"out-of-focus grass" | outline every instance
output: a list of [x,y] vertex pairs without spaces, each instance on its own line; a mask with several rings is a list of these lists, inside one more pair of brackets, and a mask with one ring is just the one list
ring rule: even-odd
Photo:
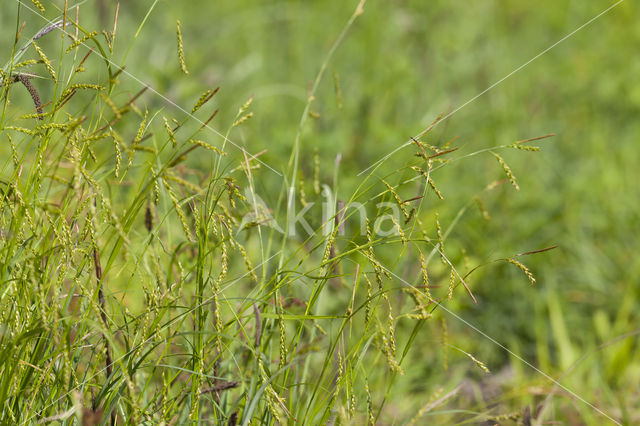
[[[541,142],[542,153],[504,152],[522,190],[516,193],[505,185],[483,199],[491,218],[487,221],[472,207],[466,220],[452,231],[452,257],[463,247],[474,249],[470,265],[558,244],[557,249],[525,259],[538,281],[531,287],[518,269],[506,263],[488,264],[469,277],[479,305],[461,299],[448,307],[600,409],[630,424],[639,421],[638,394],[630,391],[640,379],[637,337],[640,263],[637,253],[640,187],[637,177],[640,98],[638,5],[626,0],[612,10],[435,127],[430,140],[443,141],[458,136],[459,155],[553,132],[556,138]],[[301,166],[305,179],[312,180],[314,149],[318,148],[323,181],[331,182],[335,156],[342,154],[340,188],[349,195],[362,179],[359,173],[432,122],[436,116],[456,109],[612,4],[600,1],[558,1],[524,2],[512,0],[456,3],[441,1],[370,2],[331,62],[311,109],[320,116],[303,133]],[[126,59],[127,70],[180,105],[191,105],[204,88],[219,86],[220,122],[230,122],[242,102],[253,95],[254,118],[232,138],[251,152],[268,151],[261,159],[284,175],[309,85],[355,3],[340,1],[316,2],[158,2]],[[603,418],[455,318],[445,313],[449,343],[476,355],[494,372],[493,378],[481,378],[455,349],[448,349],[449,370],[443,371],[442,326],[436,321],[420,330],[403,365],[406,375],[398,378],[382,412],[381,423],[410,419],[439,386],[449,389],[464,380],[462,395],[448,403],[448,408],[486,413],[497,402],[496,414],[519,411],[552,395],[550,404],[543,405],[547,417],[600,424]],[[451,163],[446,174],[434,174],[451,211],[443,211],[433,194],[425,201],[428,213],[439,209],[443,226],[447,227],[460,207],[490,181],[504,177],[491,154]],[[152,2],[121,3],[117,43],[127,45]],[[6,0],[0,7],[0,52],[11,48],[14,23],[14,2]],[[277,205],[282,178],[263,169],[257,190],[269,205]],[[175,19],[181,20],[189,78],[181,74],[176,61]],[[31,34],[44,25],[40,17],[24,12],[25,32]],[[386,160],[381,170],[393,170],[404,166],[397,155]],[[97,22],[99,17],[83,5],[80,22]],[[343,108],[337,109],[333,73],[339,78]],[[371,388],[374,406],[384,398],[385,387]],[[161,99],[149,97],[145,102],[176,112]],[[407,342],[411,326],[398,330],[397,341]],[[121,76],[122,84],[135,93],[140,85]],[[107,1],[108,15],[115,7]]]

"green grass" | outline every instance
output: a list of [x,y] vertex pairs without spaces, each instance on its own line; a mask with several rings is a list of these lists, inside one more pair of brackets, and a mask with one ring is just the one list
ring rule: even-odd
[[[43,1],[43,15],[31,1],[4,1],[0,7],[0,46],[2,71],[0,131],[0,408],[2,423],[165,424],[205,423],[416,424],[562,422],[568,424],[636,423],[640,416],[635,386],[640,374],[637,346],[637,216],[638,112],[637,6],[626,0],[508,78],[500,80],[612,5],[595,2],[475,2],[457,5],[442,1],[367,2],[362,12],[357,2],[138,2],[120,5],[115,35],[111,2],[69,4],[65,36],[57,29],[31,42],[34,35],[64,15],[61,2]],[[342,204],[360,203],[368,220],[362,233],[357,209],[347,210],[344,235],[334,217]],[[292,219],[310,203],[305,218],[314,235]],[[415,143],[406,143],[441,116],[445,117]],[[38,121],[34,89],[43,105],[43,119]],[[513,143],[554,133],[550,139]],[[296,233],[283,235],[271,223]],[[516,148],[540,146],[539,153]],[[176,39],[179,19],[183,47]]]

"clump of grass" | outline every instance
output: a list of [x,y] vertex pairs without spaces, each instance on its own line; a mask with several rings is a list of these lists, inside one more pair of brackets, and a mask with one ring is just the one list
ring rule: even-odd
[[[20,81],[31,94],[40,123],[13,120],[21,105],[9,102],[9,90],[3,90],[4,111],[0,128],[10,142],[11,155],[2,169],[0,223],[6,236],[0,249],[0,272],[7,285],[0,298],[2,320],[8,329],[0,341],[0,400],[3,416],[16,424],[47,420],[124,423],[276,423],[327,424],[339,417],[346,422],[376,424],[386,421],[383,410],[396,379],[413,368],[408,357],[418,333],[429,333],[442,343],[443,359],[429,358],[429,368],[450,369],[448,323],[435,323],[437,307],[459,302],[455,288],[461,283],[476,302],[459,270],[462,259],[449,257],[458,244],[447,239],[467,208],[450,220],[422,203],[436,198],[446,212],[444,198],[432,177],[457,156],[456,148],[427,139],[438,119],[415,140],[418,156],[408,155],[404,167],[379,176],[372,172],[354,187],[342,183],[337,161],[327,161],[318,147],[302,153],[309,126],[307,119],[331,55],[365,9],[361,1],[321,66],[302,111],[291,158],[279,187],[281,198],[274,206],[258,205],[259,192],[270,180],[257,155],[225,145],[233,135],[253,126],[252,96],[221,119],[211,100],[219,89],[204,91],[187,114],[171,114],[151,103],[145,87],[131,97],[112,69],[115,29],[105,40],[71,22],[86,35],[51,49],[32,43],[39,62],[45,64],[54,98],[43,104],[28,75],[15,72],[13,57],[3,72],[3,81]],[[295,224],[281,232],[271,222],[290,224],[289,207],[300,206],[286,195],[300,193],[302,206],[320,204],[333,187],[329,217],[308,219],[313,235],[294,234]],[[365,235],[349,235],[356,201],[365,209]],[[106,63],[73,56],[90,42]],[[178,65],[188,75],[180,24],[177,20]],[[343,95],[336,72],[333,81],[338,110],[346,111],[347,91]],[[452,392],[433,400],[418,412],[418,417],[455,396]],[[398,209],[385,235],[380,232],[389,209]],[[222,139],[211,134],[209,123],[228,128]],[[313,177],[313,191],[304,191],[304,173]],[[57,75],[47,55],[59,51]],[[512,258],[507,259],[534,280],[527,267]],[[477,367],[488,373],[486,364],[465,352]],[[494,153],[515,187],[511,169]],[[194,118],[207,110],[205,123]],[[386,207],[378,205],[379,200],[393,200]]]

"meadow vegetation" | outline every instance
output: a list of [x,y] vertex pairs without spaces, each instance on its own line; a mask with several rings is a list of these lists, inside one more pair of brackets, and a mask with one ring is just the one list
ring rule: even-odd
[[0,414],[3,424],[544,424],[634,424],[640,420],[638,329],[638,187],[640,86],[636,80],[639,7],[635,3],[490,1],[456,5],[443,1],[224,2],[6,0],[0,4]]

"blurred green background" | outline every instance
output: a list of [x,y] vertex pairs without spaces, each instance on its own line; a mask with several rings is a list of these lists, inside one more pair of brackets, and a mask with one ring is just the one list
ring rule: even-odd
[[[448,308],[597,407],[631,424],[639,421],[640,354],[637,346],[639,290],[640,188],[638,177],[640,130],[640,9],[636,2],[626,0],[439,124],[426,140],[432,144],[458,136],[459,156],[521,139],[555,133],[556,137],[541,142],[542,152],[501,151],[517,178],[521,192],[505,185],[483,198],[492,219],[486,221],[472,208],[450,237],[452,253],[464,247],[475,264],[558,244],[558,249],[522,259],[538,279],[533,287],[514,266],[499,262],[483,268],[469,279],[480,304],[473,306],[462,297]],[[331,182],[335,155],[342,154],[340,187],[348,197],[362,178],[357,174],[428,126],[440,113],[450,113],[615,3],[608,1],[543,0],[539,2],[474,0],[466,1],[370,1],[331,60],[311,109],[320,116],[303,133],[301,165],[306,180],[312,175],[314,149],[318,148],[323,182]],[[127,71],[188,110],[204,88],[222,87],[215,100],[221,111],[216,123],[229,123],[245,100],[254,95],[254,117],[233,139],[251,152],[268,151],[261,159],[284,175],[309,86],[354,8],[357,1],[157,1],[126,59]],[[436,387],[459,383],[466,376],[472,390],[496,386],[501,400],[515,410],[522,409],[518,397],[537,394],[539,400],[554,392],[569,421],[599,423],[605,420],[591,409],[454,317],[445,315],[450,343],[474,354],[494,371],[493,379],[480,379],[463,368],[439,369],[419,367],[421,352],[441,351],[439,324],[421,330],[410,365],[386,411],[385,423],[394,417],[394,410],[410,418]],[[458,210],[489,183],[505,176],[490,153],[453,162],[434,176],[448,203],[440,206],[432,195],[425,201],[427,210],[438,208],[444,228],[449,225]],[[116,45],[127,47],[154,1],[121,1]],[[9,60],[16,21],[16,0],[4,0],[0,6],[0,63]],[[115,1],[82,2],[79,21],[88,27],[112,27]],[[258,191],[269,205],[276,205],[282,181],[277,174],[262,169]],[[181,21],[189,77],[179,73],[175,36],[177,18]],[[23,7],[24,34],[32,35],[47,23]],[[407,153],[390,157],[376,173],[381,176],[404,166]],[[179,111],[159,97],[147,96],[145,102],[179,116]],[[138,83],[122,75],[122,84],[134,94],[141,87]],[[333,74],[339,77],[343,108],[338,108]],[[49,6],[46,18],[55,19],[59,14]],[[385,390],[374,391],[379,399]]]

